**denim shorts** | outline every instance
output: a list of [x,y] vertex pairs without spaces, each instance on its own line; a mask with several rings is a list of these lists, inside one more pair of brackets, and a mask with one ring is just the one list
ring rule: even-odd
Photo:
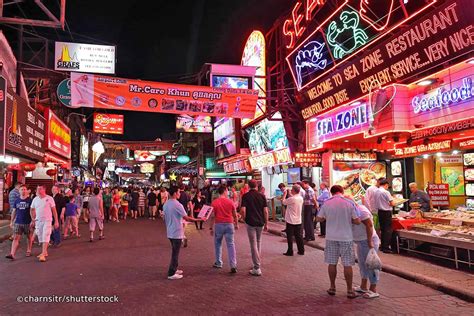
[[[361,241],[354,241],[357,246],[357,253],[358,263],[360,271],[361,277],[364,279],[369,279],[370,284],[378,284],[380,271],[376,270],[368,269],[365,262],[370,249],[367,240]],[[374,249],[378,249],[378,244],[374,244]]]

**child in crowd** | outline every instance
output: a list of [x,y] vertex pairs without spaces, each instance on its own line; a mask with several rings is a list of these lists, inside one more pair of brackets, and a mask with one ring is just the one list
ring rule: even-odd
[[78,219],[80,215],[80,210],[75,202],[75,197],[73,196],[68,197],[70,198],[65,198],[69,200],[68,201],[66,205],[65,218],[66,218],[64,228],[64,237],[66,238],[69,236],[68,233],[71,229],[73,235],[74,235],[78,238],[80,237],[78,229]]

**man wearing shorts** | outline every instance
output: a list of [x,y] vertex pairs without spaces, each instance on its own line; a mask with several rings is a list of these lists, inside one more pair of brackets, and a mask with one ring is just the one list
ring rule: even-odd
[[90,219],[89,223],[90,237],[90,242],[93,242],[94,238],[94,233],[97,225],[99,228],[99,240],[105,239],[103,233],[104,227],[103,223],[104,217],[104,213],[102,199],[99,197],[100,189],[97,187],[92,190],[94,195],[90,198],[89,203],[89,209]]
[[353,274],[352,267],[355,262],[353,246],[352,224],[360,224],[361,222],[358,215],[356,206],[354,202],[348,199],[343,196],[344,190],[340,185],[334,185],[330,190],[332,197],[326,201],[317,217],[317,221],[321,222],[326,221],[326,235],[325,262],[329,265],[328,270],[331,286],[329,290],[327,291],[329,295],[336,295],[336,289],[335,282],[337,274],[337,265],[340,257],[344,268],[344,274],[347,286],[347,298],[355,298],[356,295],[352,287]]
[[29,197],[27,188],[24,184],[19,187],[20,196],[12,205],[12,209],[13,209],[11,218],[10,227],[13,228],[14,237],[11,248],[11,252],[5,257],[12,260],[16,259],[15,258],[15,254],[18,248],[20,240],[24,233],[27,237],[27,245],[26,256],[30,257],[32,248],[33,238],[33,233],[30,227],[31,223],[31,219],[30,208],[32,201]]
[[59,220],[54,200],[50,195],[46,195],[46,188],[43,186],[38,186],[37,191],[37,196],[33,200],[31,206],[31,217],[33,221],[32,223],[35,228],[35,233],[38,237],[39,242],[42,244],[42,252],[38,256],[39,262],[45,262],[48,255],[48,247],[52,230],[52,221],[54,217],[54,228],[59,230]]

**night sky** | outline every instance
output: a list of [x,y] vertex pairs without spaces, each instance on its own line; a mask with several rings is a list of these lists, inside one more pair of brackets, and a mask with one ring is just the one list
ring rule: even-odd
[[[290,10],[293,0],[244,0],[238,1],[216,0],[176,0],[172,1],[154,0],[147,1],[102,0],[98,1],[68,1],[66,16],[71,31],[96,39],[87,42],[102,44],[115,44],[117,48],[116,76],[166,82],[189,83],[189,76],[198,73],[204,63],[240,64],[243,47],[246,39],[253,29],[260,29],[265,33],[273,24],[276,19]],[[176,129],[174,115],[132,112],[125,112],[125,135],[114,139],[141,140],[152,140]],[[84,37],[73,35],[72,41],[87,41]]]

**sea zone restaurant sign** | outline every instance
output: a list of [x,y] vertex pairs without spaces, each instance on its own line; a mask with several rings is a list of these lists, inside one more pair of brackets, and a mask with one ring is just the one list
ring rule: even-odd
[[427,144],[428,145],[423,144],[401,148],[395,148],[395,156],[399,157],[408,156],[417,156],[423,154],[434,152],[444,151],[452,149],[452,140],[443,140],[445,141],[434,142]]
[[97,45],[75,43],[57,42],[55,44],[55,70],[65,71],[98,73],[113,74],[115,73],[115,46]]
[[352,132],[363,132],[365,127],[368,127],[369,123],[369,112],[367,104],[360,104],[362,105],[353,106],[349,108],[344,107],[344,110],[339,112],[324,114],[315,118],[311,119],[307,121],[307,148],[310,150],[320,146],[324,142],[342,137],[347,137]]
[[[454,58],[465,54],[472,50],[474,43],[474,30],[472,26],[474,22],[474,15],[468,10],[463,9],[472,7],[472,2],[468,0],[450,0],[441,4],[434,9],[426,16],[409,25],[410,27],[391,34],[396,34],[369,49],[365,49],[357,57],[353,58],[325,76],[319,75],[314,77],[315,84],[308,84],[308,89],[302,94],[309,106],[302,110],[303,117],[308,118],[325,112],[368,94],[375,89],[406,80],[428,71],[433,72],[433,67],[437,67]],[[425,1],[410,1],[406,4],[420,3]],[[363,45],[359,47],[367,47]]]
[[123,128],[124,124],[124,115],[112,114],[98,113],[94,113],[93,130],[95,133],[110,134],[123,134],[124,130]]

